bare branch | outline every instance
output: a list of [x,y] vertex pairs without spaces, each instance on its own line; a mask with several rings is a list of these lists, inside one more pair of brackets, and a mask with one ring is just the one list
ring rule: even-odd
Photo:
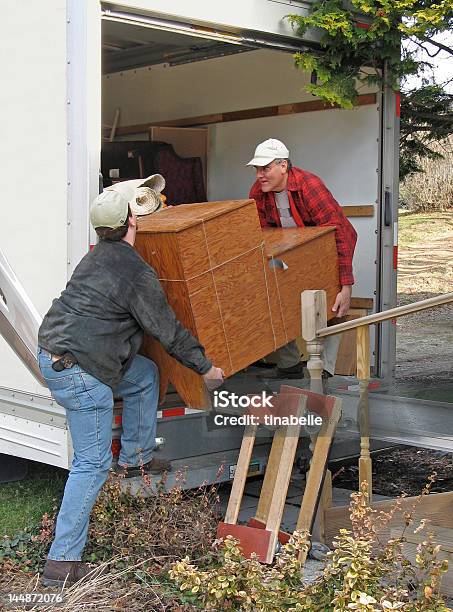
[[428,37],[426,37],[422,35],[417,35],[418,38],[428,43],[438,47],[440,49],[438,50],[443,50],[447,52],[452,55],[453,55],[453,49],[435,40]]

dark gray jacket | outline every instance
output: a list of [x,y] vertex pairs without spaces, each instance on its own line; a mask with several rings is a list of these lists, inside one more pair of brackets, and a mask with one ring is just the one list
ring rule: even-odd
[[61,296],[54,300],[40,327],[38,341],[40,346],[52,353],[60,355],[68,350],[76,356],[81,367],[89,373],[111,387],[119,383],[128,367],[140,348],[143,338],[143,330],[159,340],[167,352],[185,366],[201,374],[207,373],[212,364],[205,356],[203,347],[176,318],[166,298],[155,272],[128,243],[122,240],[118,242],[101,240],[79,263]]

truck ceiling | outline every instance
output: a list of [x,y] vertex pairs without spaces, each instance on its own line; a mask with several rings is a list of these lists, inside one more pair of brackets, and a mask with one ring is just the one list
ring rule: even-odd
[[204,60],[264,48],[292,53],[303,50],[305,45],[296,40],[281,36],[277,37],[250,32],[234,33],[172,20],[126,12],[103,9],[102,14],[102,50],[103,72],[107,74],[135,68],[165,63],[172,65]]

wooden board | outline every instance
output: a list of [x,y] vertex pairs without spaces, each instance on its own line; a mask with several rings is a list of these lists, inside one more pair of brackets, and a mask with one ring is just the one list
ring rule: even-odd
[[[334,228],[316,227],[261,231],[254,200],[230,200],[232,201],[191,204],[165,209],[157,214],[139,218],[136,248],[141,255],[155,270],[176,316],[205,347],[207,355],[228,377],[300,335],[300,294],[305,289],[317,287],[327,291],[330,308],[338,290],[338,267]],[[184,367],[166,353],[155,339],[146,337],[142,352],[158,363],[161,376],[161,399],[170,380],[188,406],[202,408],[209,407],[209,399],[200,376]],[[289,264],[286,270],[269,266],[281,257]]]
[[399,538],[402,534],[406,541],[403,545],[403,553],[415,566],[415,558],[417,554],[417,546],[426,539],[426,534],[431,531],[434,535],[434,541],[442,547],[436,558],[439,560],[447,559],[449,563],[448,571],[442,576],[440,590],[442,594],[453,597],[453,529],[440,527],[433,525],[427,525],[427,529],[417,534],[413,533],[413,528],[395,528],[391,530],[391,538]]
[[374,217],[374,205],[358,205],[354,206],[348,205],[346,206],[342,206],[342,209],[346,217]]
[[[354,329],[343,333],[342,335],[336,362],[335,374],[347,376],[352,376],[356,374],[357,364],[357,353],[356,349],[357,339],[357,331]],[[366,316],[367,312],[365,309],[351,308],[348,313],[345,319],[346,321],[357,319],[361,317]]]
[[[403,511],[411,511],[415,504],[414,516],[416,524],[423,518],[429,519],[431,524],[447,528],[453,528],[453,514],[451,510],[453,506],[453,492],[426,495],[422,497],[420,502],[418,497],[412,497],[404,498],[401,503]],[[341,528],[351,529],[349,506],[341,506],[327,509],[325,513],[326,537],[326,543],[331,547],[334,537],[338,535]],[[379,541],[386,542],[391,538],[391,530],[395,528],[402,528],[405,524],[405,519],[401,512],[397,512],[385,527],[378,531]],[[387,512],[395,505],[395,500],[372,502],[371,507],[379,511]]]
[[[157,122],[152,123],[156,126],[188,127],[235,121],[273,116],[279,116],[306,112],[325,111],[334,109],[339,107],[318,99],[302,102],[298,102],[280,105],[240,110],[231,112],[208,114],[200,116],[187,117]],[[119,126],[116,131],[116,135],[134,134],[143,132],[147,132],[151,124],[149,121],[148,123],[125,126]],[[358,95],[355,104],[357,106],[376,104],[377,98],[375,93]],[[109,127],[104,131],[107,135],[111,132]]]
[[369,310],[373,309],[374,303],[374,302],[373,298],[353,297],[355,296],[351,297],[351,302],[350,307],[354,309],[356,308]]
[[[278,336],[278,347],[302,335],[300,309],[301,291],[312,289],[325,290],[327,295],[327,311],[328,319],[333,318],[332,307],[339,289],[338,260],[334,228],[330,227],[304,227],[306,228],[265,229],[263,232],[265,244],[265,252],[270,264],[266,268],[267,281],[270,293],[273,297],[272,308],[278,331],[283,326],[284,337]],[[271,263],[283,264],[285,268]]]

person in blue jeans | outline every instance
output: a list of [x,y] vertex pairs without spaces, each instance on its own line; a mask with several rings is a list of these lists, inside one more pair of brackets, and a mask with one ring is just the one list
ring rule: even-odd
[[54,300],[40,327],[38,337],[38,356],[39,366],[54,399],[65,408],[74,451],[72,464],[57,519],[55,534],[44,568],[42,582],[46,586],[72,585],[92,571],[81,559],[87,537],[90,513],[100,490],[107,478],[112,459],[111,446],[114,396],[123,398],[121,450],[117,470],[126,477],[138,475],[142,472],[156,474],[171,470],[171,462],[154,456],[159,385],[158,367],[150,360],[137,354],[145,331],[159,340],[166,351],[181,363],[202,375],[211,386],[223,382],[223,372],[208,359],[202,346],[177,319],[166,298],[155,272],[134,249],[137,221],[132,205],[122,194],[114,191],[105,191],[94,200],[90,212],[90,220],[101,240],[79,263],[61,296]]

